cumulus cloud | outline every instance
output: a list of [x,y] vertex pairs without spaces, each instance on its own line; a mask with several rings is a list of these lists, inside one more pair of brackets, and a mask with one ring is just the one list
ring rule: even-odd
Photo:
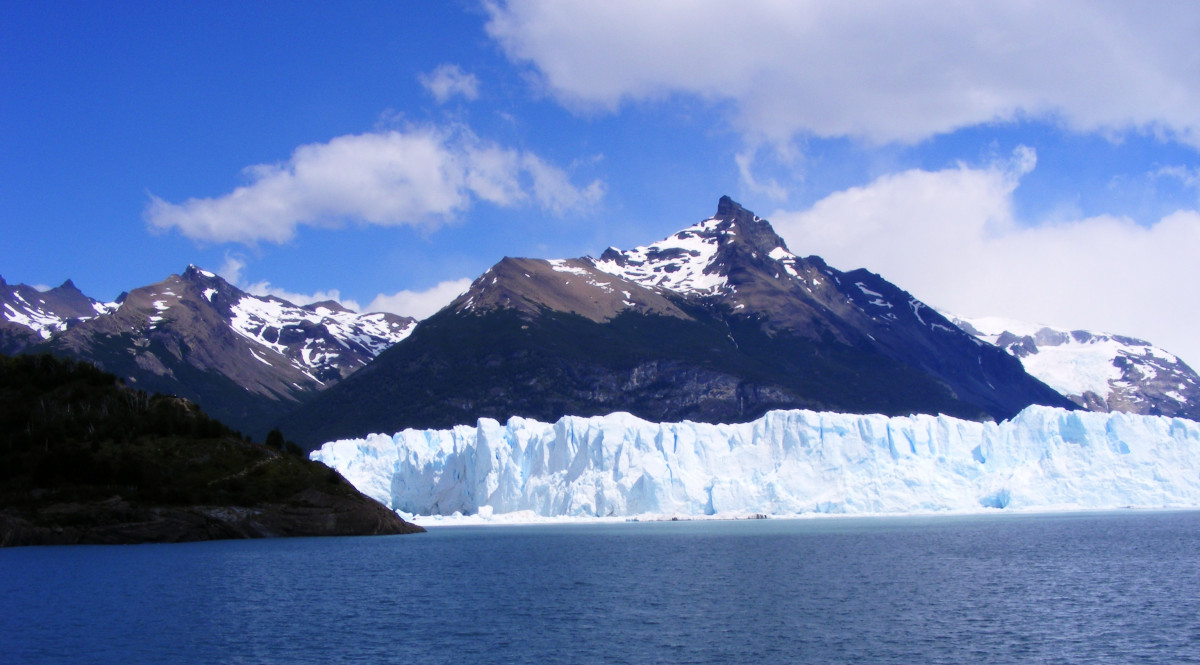
[[478,79],[472,74],[467,74],[459,65],[447,64],[442,64],[429,73],[419,75],[420,82],[434,97],[439,104],[445,103],[458,94],[469,101],[478,98]]
[[931,0],[873,3],[868,11],[856,3],[765,0],[732,5],[716,0],[677,2],[508,0],[489,4],[488,33],[512,60],[531,64],[549,93],[572,107],[614,110],[627,101],[658,100],[685,93],[732,106],[734,125],[753,140],[786,141],[798,134],[858,138],[873,142],[911,142],[976,124],[1030,117],[1053,120],[1081,132],[1151,131],[1200,147],[1200,64],[1195,57],[1195,26],[1200,23],[1200,5],[1184,2],[1139,3],[1081,0],[1045,2],[951,3]]
[[427,127],[341,136],[327,142],[299,146],[285,163],[254,165],[244,170],[249,183],[221,197],[193,198],[177,204],[152,196],[144,216],[154,230],[176,229],[192,239],[220,242],[283,242],[293,237],[298,226],[337,226],[347,221],[384,226],[410,225],[431,228],[447,222],[479,200],[505,207],[531,202],[557,212],[596,201],[604,190],[599,180],[579,189],[564,171],[533,154],[484,141],[462,128]]
[[777,211],[769,217],[794,253],[820,255],[839,270],[868,267],[928,303],[965,316],[999,316],[1062,327],[1091,329],[1140,337],[1177,354],[1194,367],[1200,367],[1200,340],[1193,333],[1200,325],[1200,302],[1193,293],[1200,279],[1200,211],[1177,211],[1146,227],[1122,217],[1102,216],[1030,225],[1014,216],[1013,195],[1023,175],[1035,167],[1034,151],[1022,147],[1011,160],[982,167],[961,166],[938,171],[913,170],[884,176],[866,185],[836,192],[803,211]]
[[240,287],[247,292],[257,296],[273,296],[287,301],[293,304],[302,306],[318,302],[335,301],[352,310],[360,311],[360,307],[356,301],[348,299],[343,300],[338,289],[319,291],[312,293],[300,293],[273,286],[269,281],[262,281]]
[[403,290],[390,295],[378,294],[367,307],[366,311],[373,312],[382,311],[423,319],[435,313],[463,293],[470,287],[472,280],[466,278],[457,280],[442,282],[425,291]]
[[531,176],[533,196],[540,206],[560,215],[572,209],[591,206],[596,203],[603,197],[605,189],[603,183],[597,179],[584,188],[577,188],[569,180],[565,172],[530,153],[522,154],[520,169]]

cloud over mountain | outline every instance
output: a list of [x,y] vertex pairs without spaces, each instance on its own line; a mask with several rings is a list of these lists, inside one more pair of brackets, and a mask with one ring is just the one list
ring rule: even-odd
[[470,287],[472,281],[469,277],[455,280],[441,282],[428,289],[421,291],[405,289],[392,294],[379,294],[368,304],[367,311],[376,312],[388,312],[412,317],[419,320],[426,318],[448,304]]
[[386,226],[413,226],[432,228],[448,222],[479,200],[503,207],[532,203],[558,213],[595,202],[604,192],[599,180],[581,188],[571,183],[568,173],[531,153],[480,139],[464,127],[423,127],[335,137],[328,142],[301,145],[286,162],[254,165],[243,170],[249,182],[220,197],[192,198],[177,204],[152,196],[144,215],[152,229],[175,229],[192,239],[219,242],[285,242],[293,237],[298,226],[336,227],[347,222]]
[[966,315],[1022,316],[1047,324],[1119,332],[1150,339],[1191,364],[1200,364],[1200,348],[1191,332],[1200,326],[1200,306],[1194,296],[1195,284],[1200,283],[1200,212],[1179,210],[1145,226],[1127,218],[1107,215],[1026,225],[1013,215],[1013,194],[1036,160],[1031,150],[1019,149],[1012,160],[983,167],[959,166],[936,171],[915,169],[883,176],[867,184],[832,193],[805,211],[775,211],[771,216],[779,232],[796,252],[819,254],[835,265],[867,267],[897,280],[926,302]]
[[748,136],[786,142],[797,134],[824,137],[848,136],[874,142],[913,142],[972,125],[1032,117],[1054,120],[1080,132],[1151,131],[1200,147],[1200,63],[1195,59],[1194,34],[1200,9],[1190,3],[1055,2],[1051,3],[880,3],[865,11],[854,3],[763,1],[731,6],[727,3],[541,2],[515,0],[490,4],[487,30],[512,60],[530,64],[550,93],[571,107],[614,109],[627,102],[665,99],[680,93],[731,106],[733,125]]

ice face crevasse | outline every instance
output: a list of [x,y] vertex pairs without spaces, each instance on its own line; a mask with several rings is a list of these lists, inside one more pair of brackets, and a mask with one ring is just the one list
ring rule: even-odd
[[362,491],[393,508],[417,515],[473,514],[486,505],[495,513],[529,511],[542,516],[626,516],[650,513],[692,515],[755,513],[782,515],[809,513],[898,513],[995,508],[1034,509],[1080,509],[1200,506],[1200,423],[1178,418],[1069,411],[1031,406],[1011,420],[996,424],[925,415],[894,417],[778,410],[745,424],[650,423],[621,412],[598,418],[565,417],[552,424],[514,417],[504,425],[489,419],[450,430],[414,430],[327,443],[311,457],[336,469]]

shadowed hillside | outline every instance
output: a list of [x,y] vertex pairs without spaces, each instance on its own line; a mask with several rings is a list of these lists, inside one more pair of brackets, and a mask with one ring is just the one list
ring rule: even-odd
[[127,389],[113,376],[90,365],[44,356],[0,357],[0,545],[182,541],[250,537],[405,533],[420,530],[355,490],[334,470],[303,458],[298,448],[273,432],[269,446],[251,442],[182,399]]

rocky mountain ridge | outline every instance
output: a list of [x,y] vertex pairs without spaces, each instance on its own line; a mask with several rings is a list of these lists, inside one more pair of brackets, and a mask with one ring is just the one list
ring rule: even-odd
[[0,276],[0,353],[18,353],[65,330],[74,323],[110,312],[120,303],[102,303],[85,295],[69,279],[57,287],[45,291],[23,284],[10,285]]
[[993,318],[965,319],[954,317],[954,322],[966,331],[1005,350],[1022,361],[1024,368],[1080,406],[1092,411],[1133,413],[1145,415],[1160,415],[1200,420],[1200,375],[1176,356],[1143,340],[1126,336],[1080,330],[1064,330],[1046,326]]
[[248,294],[211,272],[193,266],[158,283],[128,291],[117,303],[102,304],[85,297],[69,283],[41,295],[30,287],[8,287],[4,310],[5,328],[19,331],[0,352],[44,351],[88,361],[144,390],[175,395],[194,401],[219,419],[243,431],[262,435],[276,417],[315,393],[357,371],[384,349],[409,335],[417,323],[413,319],[385,313],[359,314],[331,302],[297,306],[281,298]]
[[1032,403],[1074,408],[1073,404],[1025,372],[1013,357],[968,335],[931,308],[879,276],[864,270],[840,272],[818,258],[794,255],[768,223],[724,196],[715,215],[653,244],[625,251],[610,248],[599,256],[557,260],[505,258],[476,279],[466,293],[419,326],[412,336],[379,356],[369,367],[321,394],[286,420],[302,444],[313,446],[327,440],[371,432],[468,424],[483,416],[503,421],[514,414],[552,422],[563,415],[594,415],[626,410],[650,421],[743,422],[776,407],[902,415],[918,412],[951,414],[973,419],[1005,419]]
[[[570,259],[503,258],[473,282],[467,292],[422,324],[389,314],[356,314],[331,301],[299,307],[276,297],[249,295],[212,273],[193,266],[163,281],[125,293],[115,303],[100,303],[80,293],[70,281],[47,291],[0,282],[0,353],[43,351],[92,361],[144,390],[184,396],[240,430],[260,434],[277,424],[311,448],[330,439],[412,427],[444,427],[518,415],[552,421],[564,415],[598,415],[625,410],[650,420],[746,421],[776,407],[883,414],[942,413],[970,419],[1005,419],[1031,403],[1198,417],[1197,376],[1176,358],[1135,339],[1051,330],[973,335],[905,291],[868,270],[839,271],[817,257],[794,254],[766,221],[723,196],[714,215],[650,245]],[[1087,334],[1086,349],[1121,346],[1098,364],[1072,364],[1056,373],[1040,369],[1054,353],[1081,345]],[[1102,374],[1092,389],[1075,389],[1072,383]]]

